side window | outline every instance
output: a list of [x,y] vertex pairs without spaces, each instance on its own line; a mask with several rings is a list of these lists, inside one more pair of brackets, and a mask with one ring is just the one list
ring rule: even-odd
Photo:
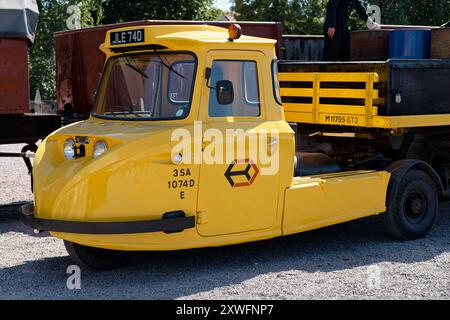
[[192,79],[195,69],[195,63],[192,61],[180,61],[172,64],[171,68],[174,72],[169,72],[168,94],[168,98],[171,104],[185,104],[189,103],[191,95],[192,85],[192,81],[187,81],[184,79]]
[[243,71],[244,85],[243,89],[244,91],[244,95],[246,103],[251,104],[259,105],[258,78],[257,80],[256,62],[243,62]]
[[[218,60],[215,60],[212,65],[210,83],[211,87],[209,100],[208,113],[210,117],[241,116],[254,116],[256,117],[260,115],[260,104],[259,89],[257,71],[257,65],[255,61]],[[234,100],[231,104],[225,105],[219,104],[216,97],[215,86],[219,80],[228,80],[232,82],[234,91]]]

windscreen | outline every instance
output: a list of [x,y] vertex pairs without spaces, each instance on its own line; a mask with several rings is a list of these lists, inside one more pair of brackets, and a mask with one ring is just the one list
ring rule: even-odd
[[126,120],[165,120],[185,118],[189,112],[192,96],[196,66],[196,61],[193,55],[176,53],[159,53],[158,52],[136,55],[127,55],[111,58],[106,65],[97,101],[94,110],[94,116]]

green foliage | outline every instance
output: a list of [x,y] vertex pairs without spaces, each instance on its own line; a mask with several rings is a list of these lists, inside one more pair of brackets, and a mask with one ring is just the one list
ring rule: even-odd
[[236,0],[234,9],[238,14],[238,20],[245,21],[275,21],[282,22],[285,34],[321,34],[323,21],[325,13],[326,0]]
[[[277,21],[282,22],[284,28],[285,34],[322,34],[322,26],[328,0],[235,0],[235,11],[239,14],[238,19],[242,21],[246,20],[251,21]],[[383,24],[427,25],[440,25],[450,20],[450,0],[422,0],[418,1],[406,0],[364,0],[365,5],[372,4],[380,6],[381,10]],[[352,15],[349,23],[350,29],[359,29],[365,27],[365,23],[360,20],[356,15]]]
[[290,17],[293,17],[295,21],[286,23],[286,30],[289,35],[289,33],[294,34],[294,33],[301,34],[322,34],[324,17],[325,17],[326,0],[293,0],[291,3],[291,13]]
[[116,0],[105,0],[104,9],[106,13],[102,23],[113,23],[151,19],[156,20],[214,20],[220,15],[221,11],[213,8],[213,0],[185,0],[141,1],[133,1],[132,4],[128,1]]
[[53,32],[67,30],[66,21],[69,16],[67,9],[69,5],[76,4],[80,4],[81,16],[81,26],[86,27],[96,25],[100,22],[103,17],[103,9],[101,0],[39,0],[37,1],[40,12],[40,17],[35,42],[30,51],[29,66],[30,64],[30,89],[32,99],[37,89],[39,89],[43,99],[55,99],[56,80],[55,77],[55,60],[54,39]]
[[369,4],[378,5],[381,9],[381,18],[383,24],[417,25],[428,25],[435,26],[440,25],[450,20],[450,0],[422,0],[418,1],[404,0],[399,0],[395,1],[389,0],[368,0]]

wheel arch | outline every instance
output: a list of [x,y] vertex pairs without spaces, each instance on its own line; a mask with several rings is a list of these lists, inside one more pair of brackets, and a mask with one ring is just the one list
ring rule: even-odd
[[[405,174],[411,170],[415,169],[424,172],[430,176],[434,183],[437,191],[440,198],[444,197],[445,193],[444,187],[440,177],[434,169],[427,163],[421,160],[411,159],[406,159],[404,160],[397,161],[388,166],[387,171],[391,173],[391,180],[392,182],[389,186],[390,191],[396,192],[400,182]],[[390,189],[394,187],[394,190]]]

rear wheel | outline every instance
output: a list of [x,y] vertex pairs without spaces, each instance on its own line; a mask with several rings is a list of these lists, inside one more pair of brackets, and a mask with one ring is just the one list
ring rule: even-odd
[[391,186],[390,191],[387,212],[381,216],[382,221],[389,235],[395,238],[403,240],[412,240],[420,238],[424,236],[429,232],[433,225],[438,211],[438,196],[436,187],[431,177],[423,171],[415,170],[409,170],[396,185]]
[[85,246],[68,241],[64,241],[65,248],[74,262],[81,266],[87,267],[92,270],[108,270],[116,268],[121,266],[125,264],[125,252],[112,250],[103,249]]

